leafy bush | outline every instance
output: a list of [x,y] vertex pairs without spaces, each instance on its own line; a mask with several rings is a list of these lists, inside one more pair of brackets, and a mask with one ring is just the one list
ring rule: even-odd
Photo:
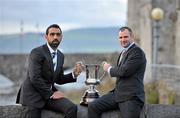
[[155,82],[153,82],[145,84],[145,89],[146,103],[153,104],[158,104],[159,100],[158,97],[159,99],[159,94],[157,88],[157,86]]

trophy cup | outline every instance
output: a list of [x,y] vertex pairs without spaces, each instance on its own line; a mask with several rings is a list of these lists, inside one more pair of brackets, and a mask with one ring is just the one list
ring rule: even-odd
[[85,92],[81,99],[80,104],[80,105],[87,106],[88,106],[88,103],[93,101],[98,98],[100,97],[98,96],[100,96],[98,91],[95,88],[96,85],[100,84],[100,80],[101,81],[105,74],[105,72],[101,72],[103,73],[101,77],[99,75],[100,69],[100,65],[96,64],[87,64],[83,65],[85,66],[86,75],[86,79],[85,84],[89,86],[89,87]]

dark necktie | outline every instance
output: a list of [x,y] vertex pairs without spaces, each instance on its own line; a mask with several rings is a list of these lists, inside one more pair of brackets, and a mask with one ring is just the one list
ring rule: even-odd
[[52,55],[52,58],[53,60],[56,54],[56,52],[52,52],[51,57]]
[[52,57],[54,70],[56,69],[56,59],[55,61],[56,52],[52,52],[51,55]]

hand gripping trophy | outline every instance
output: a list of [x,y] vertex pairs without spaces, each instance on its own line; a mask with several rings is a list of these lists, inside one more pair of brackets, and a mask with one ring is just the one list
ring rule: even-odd
[[[95,86],[99,84],[100,84],[100,83],[102,79],[105,75],[105,72],[101,72],[102,73],[103,73],[101,77],[100,75],[100,70],[104,70],[100,68],[101,66],[102,65],[97,64],[86,64],[84,65],[86,74],[86,79],[85,84],[89,86],[89,87],[85,92],[81,99],[80,104],[80,105],[87,106],[88,106],[88,103],[93,101],[98,98],[100,97],[98,96],[100,96],[98,91],[96,90]],[[105,63],[103,61],[102,66]]]

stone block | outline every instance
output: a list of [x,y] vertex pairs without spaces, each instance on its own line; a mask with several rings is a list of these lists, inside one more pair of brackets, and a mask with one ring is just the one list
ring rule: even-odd
[[180,106],[178,105],[171,105],[155,104],[148,104],[150,105],[146,105],[145,108],[145,115],[146,117],[144,118],[180,118]]
[[[140,118],[180,118],[180,106],[178,105],[171,105],[153,104],[146,104],[144,108],[143,108],[141,113]],[[17,105],[8,105],[6,106],[0,106],[0,118],[24,118],[26,111],[27,113],[27,108],[23,106]],[[60,113],[59,113],[52,111],[47,110],[43,110],[42,113],[42,118],[63,118],[63,115]],[[115,111],[110,111],[103,113],[101,118],[121,118],[120,116],[120,112],[117,110],[113,110]],[[78,105],[78,115],[77,113],[78,118],[87,118],[88,110],[87,112],[87,107],[82,106]]]

